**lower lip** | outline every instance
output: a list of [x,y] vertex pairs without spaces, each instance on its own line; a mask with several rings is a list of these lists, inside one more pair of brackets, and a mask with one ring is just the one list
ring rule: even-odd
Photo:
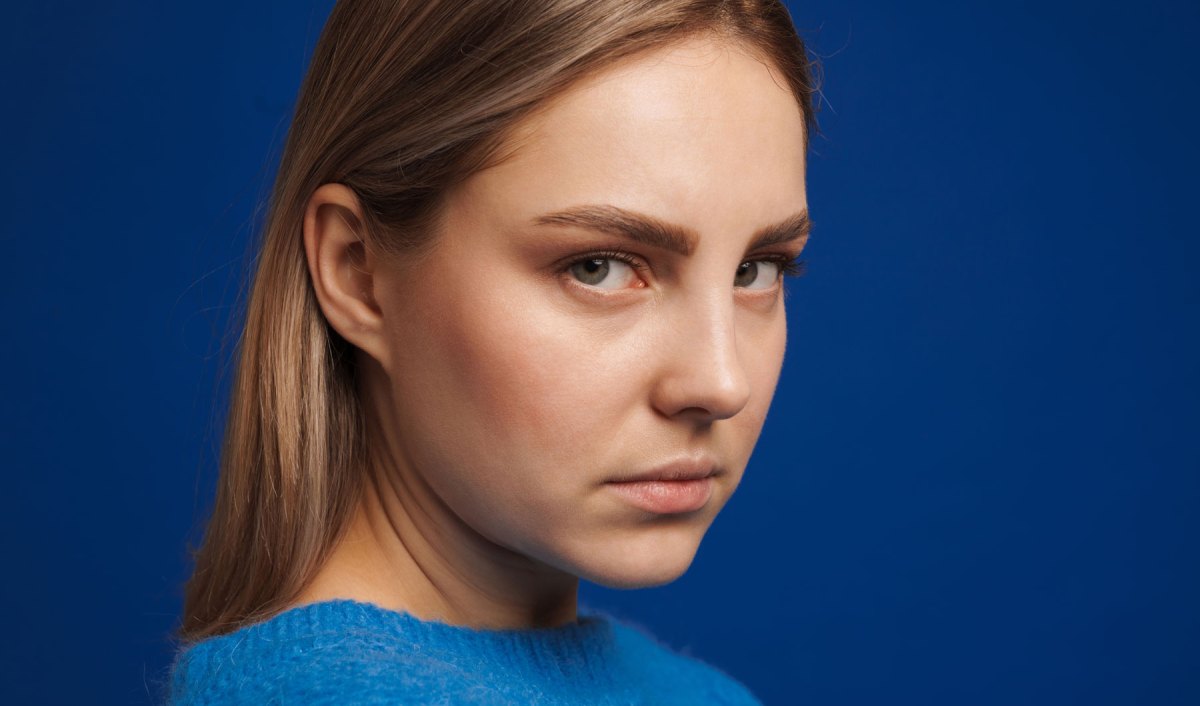
[[661,514],[671,514],[695,511],[704,507],[712,496],[713,484],[711,477],[701,479],[666,481],[609,482],[607,485],[633,505],[649,512]]

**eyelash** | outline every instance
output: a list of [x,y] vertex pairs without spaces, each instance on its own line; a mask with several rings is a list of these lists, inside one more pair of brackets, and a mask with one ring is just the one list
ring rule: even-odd
[[[599,259],[613,259],[625,263],[638,272],[649,268],[627,252],[612,250],[603,250],[586,254],[574,259],[566,264],[562,271],[567,272],[578,263]],[[780,274],[777,281],[787,277],[800,277],[807,273],[807,264],[805,260],[794,258],[781,254],[773,254],[747,260],[757,262],[771,262],[780,266]]]

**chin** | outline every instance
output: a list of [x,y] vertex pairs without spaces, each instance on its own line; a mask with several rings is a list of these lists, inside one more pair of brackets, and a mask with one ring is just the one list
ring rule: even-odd
[[671,583],[686,573],[695,558],[702,535],[698,536],[695,527],[664,526],[643,528],[631,536],[621,537],[614,536],[600,540],[603,546],[586,548],[587,556],[574,567],[574,572],[582,579],[608,588],[619,589],[649,588]]

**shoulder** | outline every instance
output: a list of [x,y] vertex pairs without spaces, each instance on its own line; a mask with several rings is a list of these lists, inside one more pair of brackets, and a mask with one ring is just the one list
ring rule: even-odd
[[171,668],[169,705],[174,706],[199,706],[209,704],[261,704],[284,703],[327,704],[390,704],[425,703],[429,694],[486,692],[489,687],[426,644],[421,644],[346,617],[345,608],[334,614],[322,607],[289,610],[269,620],[190,645],[179,651]]
[[760,702],[747,687],[732,676],[706,661],[675,648],[651,632],[647,627],[627,618],[617,618],[610,615],[618,640],[629,659],[636,664],[646,680],[653,685],[658,693],[676,695],[670,703],[701,703],[734,706],[762,706]]

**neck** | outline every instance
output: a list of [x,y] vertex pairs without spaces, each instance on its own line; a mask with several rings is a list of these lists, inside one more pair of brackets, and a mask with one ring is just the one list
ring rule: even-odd
[[372,603],[382,607],[411,614],[419,618],[479,629],[516,629],[560,626],[577,620],[577,577],[494,543],[464,522],[412,469],[394,461],[398,454],[376,453],[376,461],[347,528],[325,564],[299,598],[297,605],[342,597]]

